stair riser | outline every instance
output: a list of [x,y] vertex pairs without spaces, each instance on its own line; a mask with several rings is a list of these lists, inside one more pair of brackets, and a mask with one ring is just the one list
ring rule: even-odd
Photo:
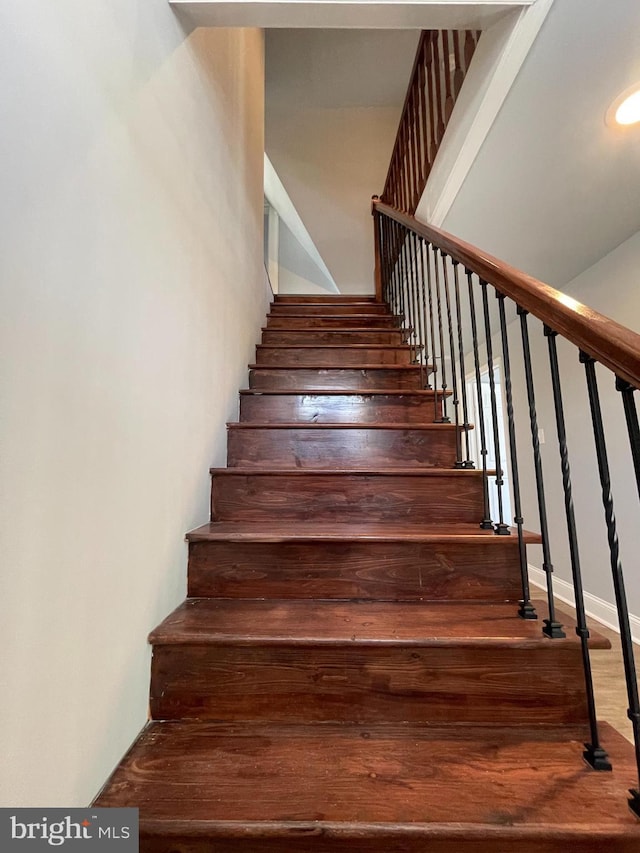
[[331,347],[280,347],[259,345],[256,350],[256,364],[269,366],[280,365],[319,365],[338,366],[370,364],[390,364],[409,365],[413,360],[413,351],[407,347],[369,348],[365,346],[356,348],[335,346]]
[[151,714],[154,719],[214,719],[220,721],[398,723],[561,724],[587,721],[580,650],[554,647],[531,648],[435,647],[430,648],[344,644],[335,646],[245,645],[231,641],[223,644],[158,646],[154,649],[151,690]]
[[275,519],[342,522],[375,522],[382,521],[433,524],[446,523],[479,523],[483,509],[482,479],[474,477],[455,480],[445,475],[428,477],[395,475],[349,474],[330,476],[315,473],[302,476],[284,472],[280,474],[238,476],[214,475],[212,479],[212,519],[218,521],[242,521],[267,522]]
[[521,595],[517,542],[500,536],[500,544],[435,544],[406,541],[390,542],[373,542],[353,540],[346,542],[311,541],[300,543],[274,542],[191,542],[189,548],[189,597],[302,599],[351,598],[378,600],[430,600],[517,601]]
[[346,303],[334,305],[325,303],[320,304],[306,303],[293,304],[289,303],[274,303],[271,307],[271,313],[275,316],[304,315],[308,316],[325,315],[348,316],[352,314],[367,315],[389,315],[389,306],[382,303]]
[[365,329],[348,331],[325,329],[310,329],[289,331],[284,329],[265,329],[262,334],[262,344],[319,344],[348,345],[379,344],[398,345],[404,343],[404,334],[399,330],[373,330]]
[[296,395],[240,395],[240,418],[241,422],[282,423],[422,423],[431,423],[441,416],[442,407],[439,399],[436,410],[433,397],[423,395],[409,396],[391,395],[387,397],[381,395],[371,396],[354,394],[346,395],[324,395],[311,393]]
[[386,389],[417,390],[422,388],[421,372],[416,369],[350,369],[330,368],[324,369],[298,368],[290,371],[279,369],[259,368],[249,372],[249,387],[258,390],[277,390],[305,388],[310,391],[326,389],[363,390],[382,390]]
[[389,315],[350,315],[334,316],[280,315],[269,314],[267,318],[267,327],[274,329],[302,328],[335,329],[353,328],[374,329],[397,328],[399,324],[396,317]]
[[237,427],[231,425],[228,430],[228,466],[245,467],[309,468],[430,467],[453,468],[456,457],[455,429],[383,428],[319,428]]

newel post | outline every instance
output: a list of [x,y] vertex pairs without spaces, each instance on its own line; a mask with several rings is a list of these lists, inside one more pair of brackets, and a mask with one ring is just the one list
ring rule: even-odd
[[374,270],[375,296],[377,302],[383,302],[382,285],[381,241],[380,236],[380,215],[377,209],[377,203],[381,200],[375,194],[372,198],[371,212],[372,212],[374,228],[374,244],[375,266]]

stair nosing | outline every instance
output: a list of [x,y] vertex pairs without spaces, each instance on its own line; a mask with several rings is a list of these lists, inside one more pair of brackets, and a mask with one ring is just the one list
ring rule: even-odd
[[[319,626],[306,633],[306,623],[292,622],[276,628],[271,635],[259,630],[270,618],[268,607],[280,606],[294,614],[298,610],[303,619],[306,611],[334,611],[342,607],[345,613],[375,614],[377,605],[382,605],[390,614],[394,610],[400,620],[403,612],[422,611],[428,621],[429,611],[453,612],[462,603],[458,601],[425,602],[420,600],[400,601],[376,601],[356,599],[251,599],[198,597],[187,599],[149,634],[148,643],[154,646],[258,646],[262,647],[403,648],[455,648],[540,649],[574,651],[580,648],[580,638],[570,629],[564,638],[551,639],[544,635],[538,624],[520,619],[516,614],[517,602],[464,602],[465,610],[496,611],[495,619],[502,623],[505,618],[514,629],[501,635],[485,635],[429,634],[427,620],[424,635],[393,636],[391,628],[375,636],[367,636],[366,626],[356,622],[345,630],[340,616],[319,625],[329,633],[321,633]],[[241,606],[250,613],[255,612],[252,633],[244,627],[236,633],[231,629],[217,631],[208,625],[174,624],[170,621],[177,614],[196,613],[207,604],[226,606],[241,612]],[[592,649],[606,649],[612,646],[605,637],[593,631],[589,644]],[[543,600],[533,600],[533,604],[543,613],[545,605]],[[216,610],[211,610],[202,617],[213,619]]]
[[411,422],[401,422],[397,423],[383,422],[364,423],[358,422],[283,422],[236,421],[227,423],[227,429],[303,429],[307,430],[340,429],[352,430],[356,429],[371,430],[431,430],[440,431],[463,430],[464,426],[453,423]]
[[[463,544],[467,542],[501,545],[518,545],[517,528],[510,527],[510,536],[498,536],[492,531],[471,530],[472,525],[460,525],[461,530],[455,530],[455,525],[450,525],[450,529],[431,532],[423,526],[414,523],[415,530],[408,530],[406,524],[404,530],[393,531],[393,524],[381,522],[375,525],[376,533],[367,532],[367,525],[355,522],[347,526],[360,530],[340,531],[340,524],[332,525],[332,531],[314,531],[308,527],[308,523],[294,520],[287,524],[292,529],[286,534],[273,532],[273,526],[268,522],[210,522],[188,532],[185,537],[189,542],[226,541],[249,542],[270,542],[275,543],[289,541],[293,542],[342,541],[374,542],[414,542]],[[530,544],[538,544],[542,541],[539,533],[525,530],[523,534],[525,541]],[[212,525],[231,525],[245,528],[245,532],[229,530],[225,532],[211,530]],[[380,532],[386,526],[390,527],[387,532]],[[266,529],[261,531],[259,525]]]
[[[426,398],[435,396],[436,392],[434,389],[339,389],[335,388],[315,389],[296,388],[292,389],[249,389],[240,389],[239,395],[267,396],[271,395],[284,396],[298,396],[302,395],[319,396],[391,396],[395,397],[410,396],[422,396]],[[444,394],[438,389],[437,396],[452,396],[452,391],[447,390]]]
[[[396,467],[364,468],[356,467],[352,468],[282,467],[269,467],[265,465],[260,467],[237,466],[215,467],[210,468],[210,473],[218,475],[239,475],[243,476],[252,475],[294,475],[305,476],[310,474],[328,476],[378,476],[426,476],[483,477],[483,469],[466,469],[427,467],[419,467],[403,468]],[[495,475],[495,471],[486,471],[489,476]]]

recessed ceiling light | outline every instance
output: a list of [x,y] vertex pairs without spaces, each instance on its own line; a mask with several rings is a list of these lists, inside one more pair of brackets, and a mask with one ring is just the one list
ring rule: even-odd
[[617,97],[607,112],[606,121],[609,126],[621,128],[625,128],[635,124],[640,123],[640,83],[637,83],[627,89]]

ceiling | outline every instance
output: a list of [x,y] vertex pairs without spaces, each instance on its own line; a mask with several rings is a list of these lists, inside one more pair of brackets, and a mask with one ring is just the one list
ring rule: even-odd
[[461,28],[486,28],[512,9],[532,4],[536,0],[476,0],[470,3],[460,0],[353,0],[170,0],[172,6],[197,26],[259,27],[264,28],[318,27],[355,28]]

